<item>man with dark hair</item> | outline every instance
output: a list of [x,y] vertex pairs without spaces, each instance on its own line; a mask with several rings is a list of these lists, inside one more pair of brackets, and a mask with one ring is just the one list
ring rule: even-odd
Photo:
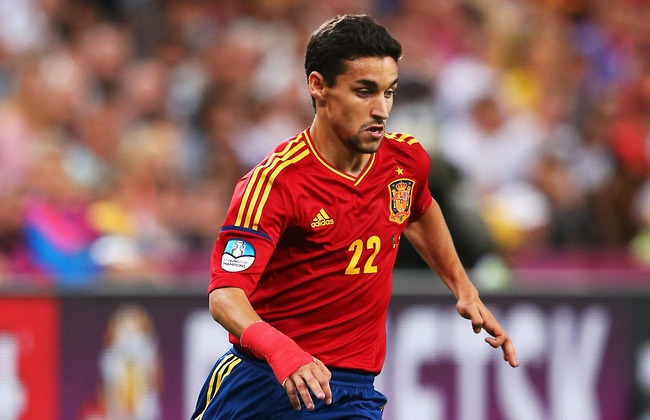
[[307,78],[314,71],[318,72],[329,86],[334,86],[338,75],[346,71],[347,61],[363,57],[390,57],[397,63],[401,57],[402,51],[400,43],[389,35],[385,27],[376,24],[367,16],[348,15],[330,20],[322,25],[313,35],[306,49],[304,66]]
[[302,419],[302,404],[314,419],[380,419],[386,398],[372,386],[374,378],[381,370],[386,352],[385,322],[391,293],[392,271],[403,231],[431,268],[435,270],[457,299],[456,307],[461,316],[470,319],[475,332],[485,329],[491,336],[485,340],[495,348],[502,348],[504,359],[514,367],[518,365],[513,343],[483,303],[460,263],[441,212],[428,189],[429,156],[413,136],[384,131],[396,88],[401,46],[383,27],[366,15],[345,15],[325,23],[313,35],[306,51],[305,71],[316,114],[311,127],[278,145],[261,163],[239,181],[212,255],[209,304],[211,316],[229,332],[233,348],[218,360],[207,379],[199,397],[193,419]]

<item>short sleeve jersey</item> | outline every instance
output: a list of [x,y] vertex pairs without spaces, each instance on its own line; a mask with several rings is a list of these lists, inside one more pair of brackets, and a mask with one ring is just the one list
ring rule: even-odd
[[[211,262],[211,280],[208,291],[223,287],[237,287],[244,290],[252,305],[261,318],[294,340],[303,349],[330,367],[380,373],[386,350],[386,315],[392,287],[392,272],[402,232],[407,222],[422,215],[433,201],[428,186],[429,156],[415,138],[405,134],[387,133],[378,151],[372,155],[363,172],[356,177],[339,171],[327,163],[314,147],[308,129],[283,142],[237,184],[227,216],[214,247]],[[240,348],[237,338],[231,335],[231,342]]]

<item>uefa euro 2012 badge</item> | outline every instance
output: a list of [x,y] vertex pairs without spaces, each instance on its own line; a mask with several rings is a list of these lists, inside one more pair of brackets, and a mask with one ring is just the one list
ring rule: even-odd
[[255,249],[250,243],[245,240],[237,238],[229,240],[226,245],[222,256],[221,265],[222,269],[228,272],[239,272],[247,269],[252,266],[255,260]]

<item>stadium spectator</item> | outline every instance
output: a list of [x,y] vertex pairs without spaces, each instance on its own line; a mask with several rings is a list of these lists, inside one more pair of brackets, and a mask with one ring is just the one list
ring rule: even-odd
[[[646,143],[650,52],[647,21],[650,5],[643,1],[544,2],[499,0],[495,2],[408,0],[322,1],[290,0],[274,2],[256,0],[208,2],[147,0],[134,3],[117,1],[51,1],[21,0],[0,2],[0,199],[3,209],[0,221],[0,276],[5,281],[67,283],[59,271],[43,264],[43,253],[29,237],[49,202],[43,198],[43,173],[56,172],[67,203],[75,203],[79,230],[86,224],[95,236],[84,237],[84,247],[95,245],[91,264],[80,270],[80,285],[118,274],[152,272],[150,280],[180,271],[206,272],[204,254],[209,252],[235,181],[273,145],[265,144],[306,127],[304,77],[295,71],[302,59],[300,51],[315,24],[337,14],[365,12],[376,16],[402,41],[404,49],[400,80],[405,104],[391,121],[414,128],[438,167],[431,174],[457,174],[431,183],[446,193],[459,229],[476,226],[476,212],[462,211],[483,201],[481,197],[510,171],[510,180],[523,181],[498,196],[507,204],[504,214],[534,216],[545,235],[518,237],[520,245],[534,245],[537,252],[627,252],[648,230],[650,148]],[[494,213],[482,214],[497,242],[505,239],[503,227],[495,229]],[[485,146],[498,137],[507,152]],[[551,111],[558,113],[553,123],[546,119]],[[511,263],[517,267],[517,252],[511,252]],[[525,143],[540,143],[535,153]],[[633,251],[645,265],[650,259]],[[515,158],[517,148],[527,149]]]

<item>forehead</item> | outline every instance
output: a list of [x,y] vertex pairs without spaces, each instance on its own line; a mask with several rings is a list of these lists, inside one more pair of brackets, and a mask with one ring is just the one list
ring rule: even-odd
[[362,57],[346,61],[345,71],[337,77],[338,82],[349,83],[359,83],[371,81],[380,86],[388,87],[393,85],[396,81],[398,76],[398,66],[394,59],[390,57]]

